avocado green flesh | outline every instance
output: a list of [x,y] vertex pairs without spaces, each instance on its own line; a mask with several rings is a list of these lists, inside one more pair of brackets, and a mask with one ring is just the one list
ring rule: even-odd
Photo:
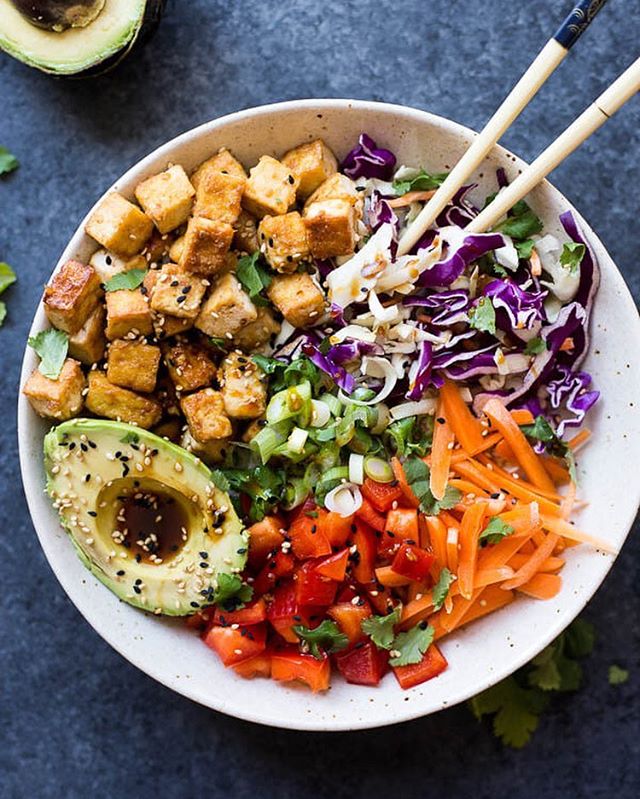
[[92,67],[110,58],[125,48],[129,49],[136,40],[144,20],[147,0],[106,0],[103,10],[87,27],[71,28],[62,32],[49,31],[38,28],[25,19],[9,0],[0,0],[0,47],[14,57],[29,65],[50,73],[62,75],[76,74]]
[[[220,573],[239,573],[245,566],[248,537],[227,495],[214,485],[208,468],[187,451],[147,431],[122,423],[89,419],[73,419],[52,429],[45,438],[44,447],[47,490],[79,556],[87,568],[123,601],[151,612],[174,616],[187,615],[210,603]],[[185,528],[177,550],[155,562],[146,558],[136,561],[134,553],[117,535],[117,517],[122,507],[122,497],[159,490],[179,504]]]

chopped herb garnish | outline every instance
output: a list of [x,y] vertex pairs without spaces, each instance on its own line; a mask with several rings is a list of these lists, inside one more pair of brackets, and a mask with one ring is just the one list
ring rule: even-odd
[[369,636],[373,643],[380,649],[391,649],[395,635],[394,626],[400,621],[401,609],[397,607],[394,611],[384,616],[371,616],[361,621],[361,628],[364,633]]
[[424,654],[433,641],[436,629],[422,621],[420,624],[408,631],[399,633],[395,638],[392,645],[392,653],[397,653],[392,656],[389,661],[391,666],[402,666],[415,664],[420,662]]
[[69,340],[68,334],[62,331],[51,328],[44,331],[40,331],[37,335],[29,338],[28,343],[36,352],[40,358],[39,371],[46,377],[50,379],[57,380],[62,370],[67,355]]
[[243,583],[239,576],[225,573],[220,573],[217,577],[217,588],[215,591],[213,600],[215,604],[230,612],[241,608],[252,599],[253,593],[253,589],[250,585]]
[[404,462],[403,466],[406,479],[412,490],[420,502],[420,508],[426,515],[437,515],[440,511],[452,508],[460,501],[462,495],[459,490],[451,486],[447,486],[444,496],[441,500],[436,500],[429,487],[430,471],[426,463],[416,456],[411,456]]
[[506,219],[494,228],[494,231],[503,233],[517,240],[524,240],[541,231],[543,227],[542,221],[529,207],[526,202],[520,200],[512,209]]
[[410,179],[402,180],[402,179],[393,181],[393,188],[396,195],[403,195],[410,191],[429,191],[438,188],[444,181],[447,177],[449,173],[439,173],[431,174],[422,169],[419,174]]
[[514,532],[514,528],[510,525],[506,523],[498,517],[496,516],[490,518],[489,522],[479,536],[479,542],[493,545],[491,544],[496,544],[504,538],[510,535]]
[[518,241],[514,242],[515,247],[517,251],[519,258],[523,260],[527,260],[530,259],[536,242],[532,239],[526,239],[522,241]]
[[16,281],[16,275],[12,268],[6,262],[0,262],[0,295],[11,285]]
[[442,607],[449,592],[449,589],[452,583],[456,580],[456,576],[451,573],[449,569],[445,567],[441,570],[437,581],[432,590],[433,604],[434,610],[438,610]]
[[308,644],[310,653],[317,659],[323,659],[323,653],[329,654],[340,651],[346,648],[349,642],[348,637],[342,633],[335,622],[325,619],[318,627],[311,629],[303,625],[294,625],[293,629],[295,633],[300,639]]
[[263,290],[268,288],[272,281],[272,277],[268,270],[264,267],[260,261],[260,253],[257,251],[251,255],[244,256],[239,259],[236,270],[236,276],[251,299],[255,304],[262,305],[267,304],[267,300],[262,295]]
[[546,351],[547,347],[546,343],[543,339],[539,337],[535,337],[527,342],[527,344],[523,352],[528,355],[536,355]]
[[573,274],[575,274],[579,268],[586,251],[586,248],[584,244],[575,242],[569,242],[564,244],[562,252],[559,259],[560,264],[567,269]]
[[105,290],[109,292],[121,290],[134,290],[140,286],[144,280],[148,270],[144,269],[133,269],[119,273],[115,275],[105,283]]
[[120,442],[126,444],[139,444],[139,436],[137,433],[129,431],[120,439]]
[[495,335],[496,331],[496,316],[494,307],[490,298],[486,297],[481,297],[475,306],[471,310],[469,316],[471,326],[475,329]]

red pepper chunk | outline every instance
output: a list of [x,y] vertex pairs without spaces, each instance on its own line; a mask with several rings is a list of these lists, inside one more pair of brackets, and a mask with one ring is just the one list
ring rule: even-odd
[[379,483],[367,477],[361,489],[363,495],[379,512],[385,513],[392,507],[393,503],[399,501],[403,495],[402,489],[397,482],[391,483]]
[[353,516],[343,517],[335,512],[329,512],[325,510],[320,510],[318,519],[320,530],[326,538],[331,546],[337,548],[344,547],[352,532]]
[[356,581],[362,585],[367,585],[371,583],[375,580],[374,566],[377,552],[377,539],[374,531],[365,523],[358,518],[355,523],[356,530],[353,536],[353,544],[355,547],[355,551],[352,556],[352,572]]
[[403,542],[395,555],[391,565],[392,571],[398,574],[418,582],[423,582],[428,575],[431,567],[435,560],[435,555],[420,547],[409,543]]
[[363,620],[371,616],[371,609],[367,600],[359,599],[363,603],[354,605],[351,601],[340,601],[329,608],[327,613],[338,625],[341,631],[346,634],[351,644],[355,643],[365,636],[360,626]]
[[447,668],[448,662],[434,643],[426,651],[419,663],[405,666],[396,666],[392,668],[401,688],[406,689],[413,687],[429,680],[437,676]]
[[274,629],[287,641],[291,643],[298,643],[299,640],[293,629],[294,625],[303,624],[308,627],[309,618],[302,610],[296,596],[296,585],[292,580],[288,580],[274,591],[273,599],[269,604],[267,611],[267,618]]
[[379,649],[370,641],[363,645],[357,646],[350,650],[336,655],[336,665],[348,683],[362,685],[377,686],[387,669],[388,653]]
[[297,649],[274,650],[271,661],[271,675],[274,680],[281,681],[300,681],[306,684],[314,693],[328,689],[330,682],[330,660],[326,655],[321,659],[317,659],[311,655],[298,653]]
[[[296,515],[289,527],[289,534],[293,552],[298,559],[303,559],[331,555],[332,549],[322,528],[318,511],[303,511]],[[314,516],[306,515],[313,512]]]
[[419,542],[419,537],[418,514],[416,509],[408,508],[398,508],[389,510],[386,519],[386,523],[380,545],[381,554],[390,555],[396,551],[403,540],[408,540],[414,543]]
[[333,603],[338,586],[336,581],[323,576],[317,569],[317,562],[306,561],[298,570],[295,576],[296,590],[296,600],[300,606],[327,606]]
[[257,676],[270,677],[271,673],[271,653],[268,650],[236,663],[232,667],[239,676],[249,679]]
[[345,579],[346,569],[348,564],[349,552],[348,548],[317,561],[315,568],[317,572],[322,576],[341,583]]
[[232,611],[226,611],[220,608],[216,608],[213,618],[214,624],[221,626],[229,626],[233,624],[238,624],[247,626],[257,624],[266,620],[267,616],[266,604],[263,598],[261,597],[253,602],[238,610]]
[[225,666],[229,666],[257,655],[264,651],[266,647],[266,628],[264,624],[247,627],[240,627],[236,629],[212,625],[203,636],[204,643],[216,652]]
[[356,516],[368,524],[372,528],[380,532],[384,531],[386,527],[386,519],[384,515],[378,512],[371,502],[367,499],[363,498],[361,507],[356,512]]
[[273,588],[278,580],[293,573],[295,565],[295,559],[290,553],[286,553],[279,549],[268,558],[267,562],[254,581],[253,586],[255,595],[260,596]]

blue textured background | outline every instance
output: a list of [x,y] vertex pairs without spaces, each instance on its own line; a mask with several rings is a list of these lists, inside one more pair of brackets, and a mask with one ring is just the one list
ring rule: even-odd
[[[638,538],[633,536],[586,614],[599,628],[598,644],[587,665],[585,687],[577,694],[556,700],[531,744],[522,752],[505,751],[463,706],[391,729],[326,736],[269,730],[218,715],[164,689],[130,666],[93,632],[62,593],[42,555],[23,500],[16,457],[15,396],[24,339],[44,281],[86,209],[121,172],[151,149],[187,128],[233,110],[276,100],[316,96],[379,99],[423,107],[478,129],[560,20],[570,3],[558,0],[393,0],[259,1],[175,0],[153,42],[114,74],[91,82],[60,82],[37,73],[0,54],[0,142],[19,156],[21,169],[0,183],[0,258],[13,264],[20,281],[5,294],[10,314],[0,334],[0,393],[6,412],[0,431],[0,791],[2,799],[99,797],[242,797],[427,796],[607,797],[635,797],[640,786],[639,664],[640,656]],[[636,99],[556,172],[554,182],[590,220],[639,298],[638,229],[640,170],[640,101]],[[637,55],[640,24],[636,0],[610,2],[572,54],[503,141],[524,158],[531,158]],[[607,684],[607,668],[614,662],[631,668],[630,682],[615,689]],[[638,479],[637,464],[621,464],[621,479]]]

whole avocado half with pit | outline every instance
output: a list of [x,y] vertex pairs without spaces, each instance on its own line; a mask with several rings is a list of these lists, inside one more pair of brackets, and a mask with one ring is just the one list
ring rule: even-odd
[[[180,447],[145,430],[123,423],[92,419],[74,419],[54,427],[45,437],[44,446],[47,491],[79,556],[88,569],[124,602],[157,614],[184,617],[212,603],[220,574],[237,574],[245,567],[248,545],[248,536],[227,495],[214,484],[211,471],[198,459]],[[158,540],[153,531],[162,529],[169,539]]]
[[128,55],[148,40],[161,18],[167,0],[0,0],[0,48],[17,59],[42,71],[59,76],[86,77],[104,73],[118,64]]

